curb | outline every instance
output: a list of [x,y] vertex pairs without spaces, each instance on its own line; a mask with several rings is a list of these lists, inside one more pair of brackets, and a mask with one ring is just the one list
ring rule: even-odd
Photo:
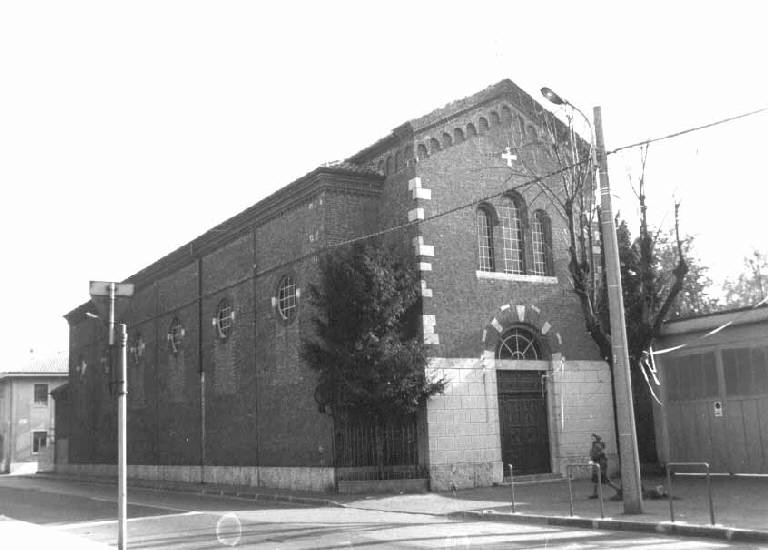
[[[397,512],[431,515],[466,521],[498,521],[620,531],[635,531],[743,542],[768,542],[768,531],[725,527],[674,523],[668,521],[654,522],[608,519],[593,519],[575,516],[556,516],[502,512],[490,510],[462,511],[442,513],[430,512]],[[282,502],[308,506],[358,509],[356,507],[333,499],[294,496],[289,494],[269,493],[260,493],[249,488],[227,487],[204,484],[165,484],[147,480],[135,480],[129,480],[129,486],[156,491],[160,491],[246,499],[261,502]],[[113,485],[117,479],[72,476],[59,474],[35,474],[41,477],[86,483]]]
[[[128,480],[128,486],[156,491],[195,494],[203,496],[221,496],[266,502],[282,502],[319,507],[333,507],[342,508],[347,506],[331,499],[308,497],[303,497],[286,494],[268,493],[261,493],[251,490],[242,490],[236,486],[226,487],[204,484],[164,484],[156,482],[143,480]],[[116,479],[72,476],[57,474],[53,475],[35,474],[50,479],[55,479],[102,485],[112,485],[116,484]]]
[[601,519],[594,519],[564,516],[550,516],[514,513],[497,512],[489,510],[481,511],[465,511],[448,513],[444,516],[454,519],[485,521],[502,521],[576,527],[594,529],[626,531],[652,532],[669,535],[710,538],[721,540],[747,542],[763,542],[768,541],[768,531],[732,528],[716,526],[693,525],[668,522],[648,522],[625,520]]

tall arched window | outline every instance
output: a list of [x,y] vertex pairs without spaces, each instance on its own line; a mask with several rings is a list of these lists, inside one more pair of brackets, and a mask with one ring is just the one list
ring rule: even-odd
[[524,256],[524,246],[522,226],[522,210],[518,201],[510,197],[506,197],[503,205],[499,210],[499,215],[502,232],[502,239],[504,266],[504,273],[521,274],[525,273]]
[[522,327],[513,327],[503,334],[497,349],[496,354],[496,359],[519,360],[539,360],[544,359],[541,346],[532,332],[526,328]]
[[536,275],[553,275],[551,236],[551,226],[550,219],[544,210],[537,210],[534,214],[531,223],[531,244],[533,260],[532,272]]
[[479,254],[479,271],[494,271],[493,239],[492,230],[492,221],[491,213],[485,208],[479,208],[477,211],[477,230]]
[[417,158],[420,160],[426,159],[428,157],[428,153],[427,148],[424,144],[419,144],[417,148]]

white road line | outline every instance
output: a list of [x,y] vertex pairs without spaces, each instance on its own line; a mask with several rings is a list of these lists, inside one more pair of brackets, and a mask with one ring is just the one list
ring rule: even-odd
[[[192,511],[186,508],[179,508],[167,505],[162,505],[146,503],[132,500],[128,500],[128,505],[131,505],[164,510],[169,510],[177,512],[187,512]],[[91,500],[101,502],[105,502],[116,503],[116,498],[91,497],[87,497]]]
[[[58,524],[54,525],[55,528],[64,530],[69,529],[74,529],[86,527],[94,527],[113,524],[118,521],[114,519],[112,520],[105,520],[89,522],[80,522],[65,524]],[[199,515],[205,514],[205,512],[191,511],[186,511],[186,512],[174,514],[167,514],[155,516],[150,516],[130,518],[127,521],[132,523],[137,521],[150,520]]]

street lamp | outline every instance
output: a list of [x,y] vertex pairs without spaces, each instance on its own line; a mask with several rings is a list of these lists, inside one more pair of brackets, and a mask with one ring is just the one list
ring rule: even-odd
[[[119,343],[120,353],[120,371],[118,379],[118,550],[124,550],[127,546],[127,409],[126,405],[127,393],[127,328],[125,323],[119,323],[120,337]],[[134,292],[134,284],[96,281],[90,281],[89,290],[93,302],[103,315],[105,306],[104,299],[108,299],[107,306],[110,358],[115,344],[115,321],[116,303],[118,299],[131,297]],[[102,318],[91,313],[85,313],[89,317],[98,319]],[[127,301],[123,300],[122,305]]]
[[593,144],[593,154],[597,154],[597,164],[599,168],[601,200],[600,219],[604,245],[610,319],[613,368],[617,391],[616,398],[617,403],[616,420],[618,427],[620,462],[624,508],[624,514],[642,513],[642,492],[639,458],[637,446],[630,376],[625,317],[621,281],[618,247],[615,226],[613,220],[610,189],[602,129],[600,106],[593,108],[594,126],[582,111],[549,88],[543,87],[541,91],[542,95],[553,104],[569,106],[585,119],[594,135]]

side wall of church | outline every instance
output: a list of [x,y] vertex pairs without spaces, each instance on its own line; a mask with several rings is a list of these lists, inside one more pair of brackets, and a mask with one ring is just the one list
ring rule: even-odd
[[[331,418],[318,410],[314,397],[316,375],[300,358],[301,337],[310,330],[309,285],[317,280],[317,257],[311,254],[326,242],[337,242],[375,230],[378,213],[377,195],[330,188],[291,205],[257,226],[201,256],[190,249],[189,262],[173,272],[138,285],[126,319],[129,326],[128,352],[129,464],[180,468],[173,474],[185,480],[200,481],[201,463],[209,469],[203,475],[218,479],[228,476],[220,467],[259,467],[259,474],[247,474],[248,482],[293,487],[296,473],[287,481],[277,469],[313,468],[324,469],[332,465],[333,429]],[[70,451],[71,464],[106,464],[115,462],[116,406],[109,384],[116,372],[117,356],[111,373],[107,359],[106,330],[99,322],[84,318],[70,325],[71,376],[75,406]],[[294,279],[298,293],[296,317],[288,323],[275,310],[280,282],[286,275]],[[222,301],[232,308],[232,332],[224,339],[215,323]],[[174,347],[169,340],[170,327],[177,320],[183,328],[180,344]],[[312,489],[326,489],[333,478],[323,474],[312,482]]]

